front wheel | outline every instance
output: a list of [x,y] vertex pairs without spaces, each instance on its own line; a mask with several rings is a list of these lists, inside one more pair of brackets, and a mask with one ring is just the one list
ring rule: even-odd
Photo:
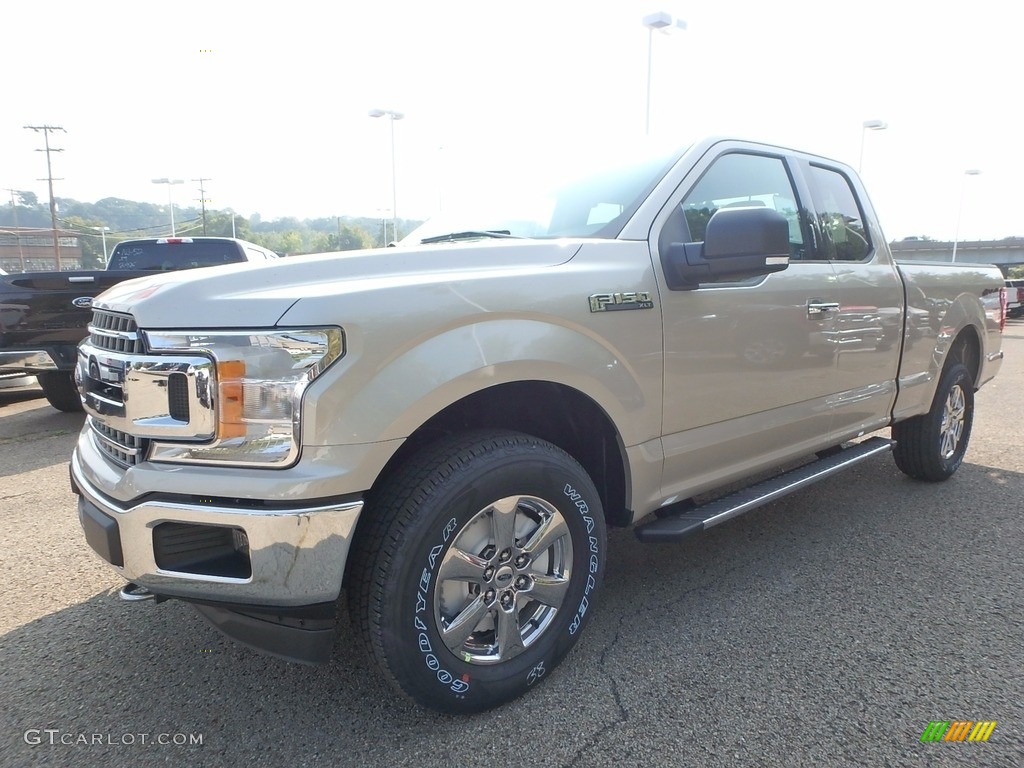
[[56,371],[37,374],[37,379],[47,400],[52,407],[64,412],[78,412],[83,410],[81,399],[72,374],[65,372]]
[[446,712],[465,713],[486,710],[521,695],[549,674],[574,645],[594,607],[604,572],[606,533],[602,508],[591,479],[573,458],[549,443],[519,433],[478,433],[443,440],[406,462],[366,504],[367,526],[354,553],[349,594],[354,616],[361,621],[364,640],[391,683],[423,706]]
[[969,441],[973,422],[974,402],[974,389],[972,375],[962,363],[953,363],[943,373],[929,412],[894,425],[891,434],[897,442],[894,451],[894,458],[899,469],[909,476],[920,480],[939,481],[947,479],[953,475],[962,463]]

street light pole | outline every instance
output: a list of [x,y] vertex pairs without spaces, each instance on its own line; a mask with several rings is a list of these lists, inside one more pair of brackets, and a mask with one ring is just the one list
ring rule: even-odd
[[172,194],[173,185],[183,184],[185,180],[179,179],[171,179],[164,177],[166,178],[153,179],[151,183],[158,184],[168,184],[168,196],[170,212],[171,236],[174,237],[176,233],[175,228]]
[[377,118],[386,116],[389,117],[391,126],[391,162],[392,184],[392,223],[393,237],[394,241],[398,241],[397,218],[397,193],[396,170],[395,147],[395,129],[394,125],[395,121],[403,119],[405,115],[400,112],[375,108],[370,110],[368,113],[370,117]]
[[955,264],[959,237],[960,227],[965,196],[967,180],[967,176],[975,176],[980,175],[981,171],[977,169],[968,169],[964,171],[964,176],[961,186],[961,192],[956,224],[951,262]]
[[20,232],[18,224],[15,196],[16,189],[8,188],[7,189],[11,196],[11,205],[14,230],[13,234],[15,235],[18,246],[21,270],[24,274],[25,270],[25,261]]
[[92,229],[100,232],[101,234],[103,251],[104,257],[104,266],[106,266],[108,260],[107,249],[105,239],[105,232],[110,231],[110,227],[103,226],[101,227],[89,227]]
[[641,22],[649,29],[646,100],[645,135],[649,135],[650,131],[652,74],[653,40],[653,34],[656,29],[666,34],[674,28],[687,30],[687,23],[681,19],[675,19],[671,14],[662,11],[646,15]]
[[888,126],[884,121],[878,120],[867,120],[862,123],[862,133],[858,166],[858,173],[861,173],[862,169],[865,143],[865,138],[867,130],[876,130],[874,131],[885,130]]

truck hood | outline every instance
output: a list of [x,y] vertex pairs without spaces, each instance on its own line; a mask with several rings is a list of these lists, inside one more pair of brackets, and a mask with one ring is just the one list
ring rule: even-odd
[[94,300],[93,307],[133,315],[141,329],[270,327],[275,325],[295,302],[306,297],[346,294],[389,287],[470,279],[477,275],[504,272],[518,275],[567,262],[579,250],[582,240],[499,240],[353,251],[284,258],[279,260],[164,273],[130,280],[110,288]]

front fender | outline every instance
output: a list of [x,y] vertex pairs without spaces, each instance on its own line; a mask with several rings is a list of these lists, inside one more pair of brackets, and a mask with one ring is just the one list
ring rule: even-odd
[[647,336],[647,350],[630,349],[629,357],[590,329],[563,320],[490,315],[411,340],[384,356],[363,346],[358,329],[346,329],[349,346],[345,357],[308,391],[304,409],[304,444],[321,445],[374,442],[405,438],[439,411],[471,394],[499,384],[522,381],[554,382],[574,389],[593,399],[617,425],[625,445],[635,445],[660,434],[661,367],[656,363],[660,358],[660,328]]

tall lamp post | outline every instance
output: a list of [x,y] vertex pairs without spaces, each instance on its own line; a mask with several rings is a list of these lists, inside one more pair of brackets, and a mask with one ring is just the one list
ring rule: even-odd
[[104,257],[104,266],[106,266],[108,259],[107,248],[106,246],[105,235],[107,231],[110,231],[110,227],[106,226],[99,227],[89,227],[92,229],[101,233],[103,253]]
[[958,209],[955,233],[954,238],[951,262],[955,263],[959,238],[960,227],[967,183],[967,177],[980,175],[981,171],[977,169],[968,169],[964,171],[964,177],[961,186],[961,194]]
[[168,196],[170,212],[171,236],[174,237],[176,233],[175,228],[172,194],[173,185],[183,184],[185,180],[179,179],[160,178],[151,180],[155,184],[168,184]]
[[675,28],[683,30],[687,29],[686,21],[674,18],[671,14],[662,11],[653,13],[643,17],[642,24],[649,29],[649,37],[647,71],[646,103],[645,136],[650,134],[652,69],[653,34],[656,29],[666,34]]
[[872,130],[876,131],[885,130],[888,126],[884,121],[878,120],[867,120],[862,123],[862,132],[858,168],[859,174],[862,170],[865,142],[865,137],[868,130]]
[[383,117],[387,116],[390,120],[391,130],[390,134],[391,140],[391,162],[392,184],[392,232],[394,241],[398,241],[397,218],[397,195],[396,172],[395,149],[395,130],[394,125],[395,121],[400,120],[404,118],[404,113],[394,111],[374,108],[368,112],[370,117],[375,118]]

